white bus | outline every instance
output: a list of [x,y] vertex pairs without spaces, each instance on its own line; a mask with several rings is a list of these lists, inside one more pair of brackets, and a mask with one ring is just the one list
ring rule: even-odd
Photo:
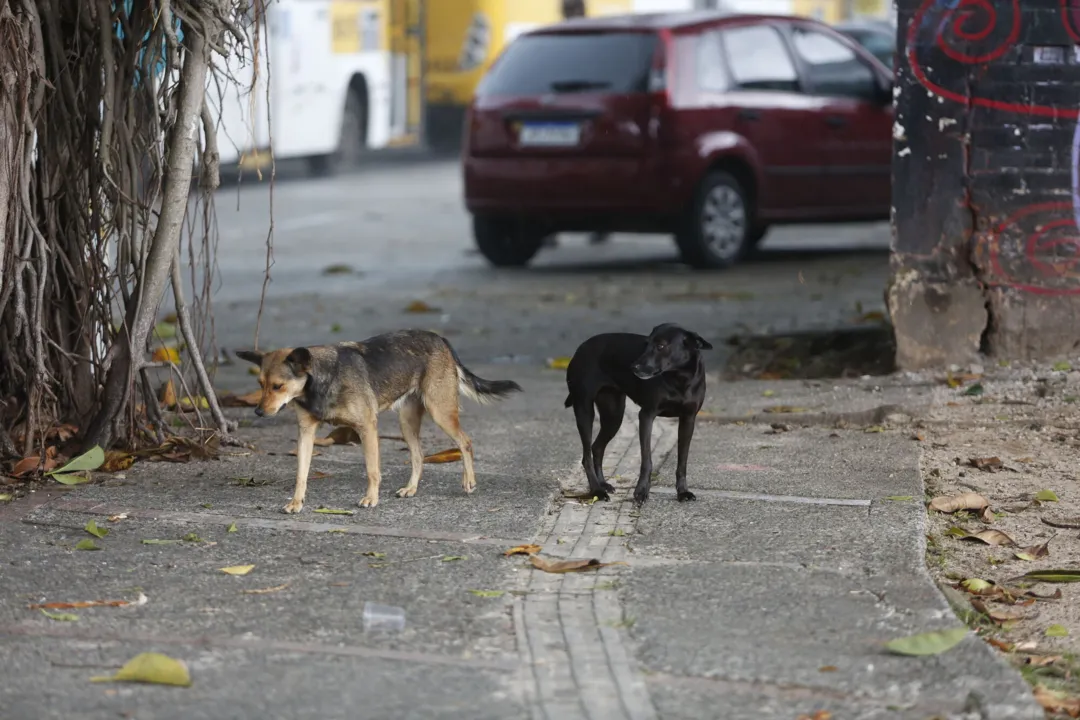
[[422,134],[422,0],[266,0],[260,30],[251,24],[247,29],[251,42],[259,46],[259,62],[216,59],[236,82],[210,79],[207,99],[216,123],[221,165],[239,164],[243,168],[266,167],[271,149],[275,159],[304,158],[317,174],[356,164],[364,150],[418,144]]

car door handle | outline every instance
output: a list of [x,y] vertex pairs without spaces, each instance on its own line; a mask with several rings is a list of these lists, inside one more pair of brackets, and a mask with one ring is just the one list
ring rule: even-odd
[[824,121],[831,127],[840,127],[844,126],[848,124],[848,120],[844,117],[840,116],[827,116]]
[[761,117],[760,111],[754,110],[744,109],[739,112],[737,117],[741,120],[754,121],[759,120]]

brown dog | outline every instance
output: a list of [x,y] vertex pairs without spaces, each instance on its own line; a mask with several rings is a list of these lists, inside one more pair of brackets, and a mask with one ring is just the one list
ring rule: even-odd
[[398,410],[402,434],[409,448],[412,469],[409,483],[397,491],[399,498],[415,496],[424,461],[418,434],[425,411],[460,448],[464,466],[462,485],[467,494],[475,489],[472,443],[459,424],[459,392],[481,403],[494,401],[522,388],[513,381],[486,381],[465,368],[446,338],[425,330],[405,330],[375,336],[363,341],[301,348],[286,348],[263,353],[255,351],[237,351],[236,356],[260,366],[259,383],[263,391],[255,414],[271,417],[290,402],[295,408],[299,427],[297,447],[298,465],[294,497],[282,508],[287,514],[302,511],[315,436],[320,423],[355,428],[364,446],[368,485],[360,507],[376,507],[381,479],[377,414],[389,408]]

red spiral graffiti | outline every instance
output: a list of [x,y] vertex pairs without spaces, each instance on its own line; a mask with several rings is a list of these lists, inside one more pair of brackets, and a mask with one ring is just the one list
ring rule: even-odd
[[[983,65],[998,59],[1017,43],[1021,29],[1021,13],[1020,0],[1009,0],[1007,5],[999,1],[996,9],[993,0],[960,0],[956,8],[947,9],[934,16],[943,0],[924,0],[914,15],[908,29],[906,44],[906,56],[910,67],[918,82],[935,95],[957,102],[1025,115],[1067,119],[1080,119],[1080,108],[1008,102],[976,96],[972,97],[946,88],[931,80],[919,56],[920,49],[925,50],[925,45],[920,44],[919,32],[932,20],[935,33],[933,44],[950,59],[967,65]],[[968,43],[987,41],[997,30],[1004,4],[1012,15],[1008,35],[996,45],[977,55],[951,46],[952,38]],[[1080,19],[1080,9],[1070,6],[1076,0],[1060,0],[1063,18],[1070,33],[1080,43],[1080,35],[1072,19]],[[946,29],[951,34],[946,38]]]
[[1080,44],[1080,11],[1080,7],[1071,4],[1076,0],[1060,0],[1060,4],[1062,20],[1063,25],[1073,41]]
[[[994,227],[981,241],[988,253],[993,276],[989,280],[991,285],[1008,287],[1040,295],[1079,295],[1080,288],[1075,285],[1078,277],[1074,270],[1080,262],[1080,237],[1072,217],[1072,204],[1068,202],[1053,202],[1032,205],[1019,210]],[[1022,246],[1022,252],[1008,258],[1004,257],[1003,244],[1014,245],[1002,237],[1012,229],[1027,234]],[[1053,287],[1055,279],[1073,286]],[[1061,249],[1070,249],[1072,254],[1058,255]],[[1050,218],[1039,223],[1039,215]],[[1050,281],[1045,284],[1034,284],[1041,280]]]

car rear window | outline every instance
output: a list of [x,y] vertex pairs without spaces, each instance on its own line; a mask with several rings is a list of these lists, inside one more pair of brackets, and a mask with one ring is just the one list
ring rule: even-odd
[[538,95],[552,93],[579,92],[629,93],[646,91],[652,59],[657,40],[655,34],[638,32],[585,32],[569,34],[541,34],[520,36],[508,46],[475,91],[478,96],[516,95]]

